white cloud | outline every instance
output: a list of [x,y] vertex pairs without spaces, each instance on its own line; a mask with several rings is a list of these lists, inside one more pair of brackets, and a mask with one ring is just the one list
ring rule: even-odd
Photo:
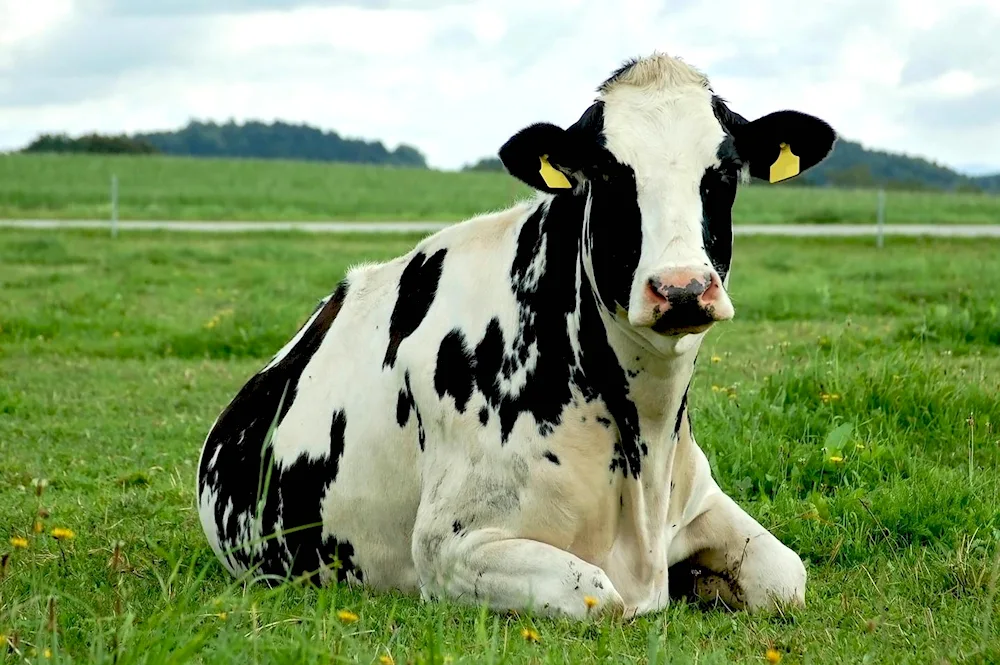
[[993,164],[1000,171],[1000,114],[995,112],[1000,86],[1000,51],[993,42],[1000,31],[1000,6],[993,0],[958,0],[946,6],[925,0],[842,0],[802,4],[797,0],[695,2],[691,0],[565,0],[455,1],[401,0],[0,0],[0,148],[18,148],[42,131],[133,131],[177,127],[192,119],[279,119],[308,123],[349,135],[417,145],[435,166],[454,167],[492,153],[519,127],[537,120],[571,124],[593,99],[595,86],[624,59],[660,49],[681,57],[708,73],[716,90],[747,118],[781,108],[795,108],[825,117],[846,137],[873,146],[922,155],[951,164]]

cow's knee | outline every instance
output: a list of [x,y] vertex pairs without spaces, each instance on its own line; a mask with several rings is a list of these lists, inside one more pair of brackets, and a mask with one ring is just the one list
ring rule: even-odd
[[771,609],[780,606],[805,604],[806,569],[800,557],[752,518],[727,496],[720,494],[713,498],[712,506],[691,523],[684,534],[685,546],[693,553],[683,564],[674,567],[678,584],[672,574],[671,584],[679,594],[686,592],[703,600],[719,599],[734,608],[753,611]]
[[483,529],[451,534],[415,532],[413,545],[414,559],[421,582],[422,595],[427,599],[445,597],[461,602],[488,606],[496,610],[529,610],[542,615],[563,616],[580,619],[608,614],[624,614],[626,609],[621,597],[603,570],[565,551],[538,541],[510,537],[498,529]]

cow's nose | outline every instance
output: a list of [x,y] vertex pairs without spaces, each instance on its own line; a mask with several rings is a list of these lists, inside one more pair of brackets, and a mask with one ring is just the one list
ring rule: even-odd
[[659,332],[699,332],[708,328],[713,322],[731,319],[734,314],[732,305],[719,276],[714,270],[699,268],[682,268],[666,271],[648,279],[648,290],[658,316],[652,328]]

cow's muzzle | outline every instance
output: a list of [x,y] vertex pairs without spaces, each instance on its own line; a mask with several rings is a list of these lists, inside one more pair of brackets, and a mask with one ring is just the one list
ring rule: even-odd
[[650,309],[647,319],[651,328],[656,332],[668,335],[694,334],[704,332],[715,322],[733,319],[734,308],[718,274],[714,271],[701,268],[678,268],[665,271],[648,278],[645,291],[646,304]]

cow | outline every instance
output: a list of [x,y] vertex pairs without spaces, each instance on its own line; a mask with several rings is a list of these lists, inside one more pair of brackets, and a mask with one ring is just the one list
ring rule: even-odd
[[829,124],[803,112],[783,110],[749,121],[730,109],[699,70],[674,57],[659,52],[627,62],[598,87],[593,103],[567,128],[540,121],[516,132],[498,151],[508,173],[537,191],[508,209],[477,215],[426,237],[404,256],[351,268],[284,347],[242,387],[213,424],[201,452],[196,489],[200,519],[208,541],[227,570],[250,580],[359,584],[493,608],[575,618],[653,613],[670,603],[670,567],[683,564],[704,574],[695,586],[747,611],[805,602],[806,571],[800,558],[723,493],[692,433],[688,396],[699,348],[710,327],[735,316],[728,290],[733,250],[732,208],[738,185],[752,177],[775,182],[796,176],[824,160],[837,139]]

